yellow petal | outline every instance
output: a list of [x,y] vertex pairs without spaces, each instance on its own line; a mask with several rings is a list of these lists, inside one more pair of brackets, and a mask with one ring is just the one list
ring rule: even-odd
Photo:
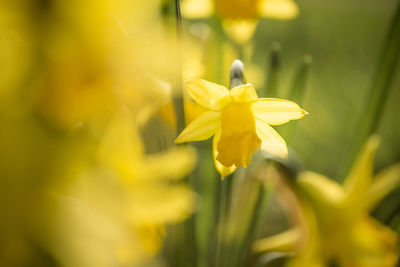
[[299,228],[294,228],[279,234],[266,238],[256,241],[253,246],[253,250],[258,253],[263,252],[272,251],[277,252],[275,251],[284,252],[291,252],[296,251],[297,246],[301,233]]
[[305,171],[299,175],[298,179],[298,183],[312,198],[318,201],[329,205],[334,206],[342,202],[344,198],[344,193],[343,189],[340,184],[339,184],[333,180],[326,177],[320,174],[309,171]]
[[219,112],[209,111],[204,113],[198,117],[187,126],[180,134],[175,141],[177,143],[183,143],[192,141],[196,141],[205,140],[209,138],[214,135],[218,128],[220,128],[221,122],[221,113]]
[[287,147],[285,142],[281,136],[270,126],[256,119],[256,131],[258,136],[262,141],[261,146],[261,150],[267,151],[268,152],[276,156],[284,158],[287,157],[288,153]]
[[[135,232],[137,236],[138,239],[142,245],[144,250],[148,252],[149,254],[153,255],[159,251],[161,247],[163,239],[165,235],[165,226],[162,224],[146,224],[144,225],[139,225],[135,227]],[[120,251],[120,253],[128,253],[130,252],[128,251]],[[123,259],[124,254],[120,255]],[[126,263],[130,262],[125,260]],[[124,255],[129,256],[129,254]],[[129,249],[133,249],[132,247]]]
[[141,225],[145,224],[164,223],[176,223],[181,221],[189,216],[193,210],[195,202],[195,195],[187,186],[181,185],[161,186],[156,183],[151,183],[146,186],[142,185],[133,188],[130,194],[128,195],[129,203],[126,216],[130,219],[132,223]]
[[212,0],[183,0],[181,4],[181,11],[183,16],[190,19],[198,19],[208,17],[212,15],[213,11],[213,4]]
[[184,103],[185,119],[186,125],[190,124],[193,121],[198,117],[206,111],[198,105],[193,102],[193,101],[188,98],[190,97],[185,97],[184,99]]
[[235,102],[238,103],[247,103],[254,102],[258,100],[258,97],[256,92],[254,88],[251,84],[244,84],[246,85],[237,86],[231,89],[230,94]]
[[254,34],[258,22],[252,19],[225,19],[223,22],[223,28],[226,34],[234,41],[239,44],[243,44],[248,42]]
[[192,170],[196,162],[196,154],[195,150],[191,147],[187,146],[188,147],[180,147],[163,152],[148,156],[144,162],[145,166],[144,167],[149,175],[143,178],[148,179],[163,179],[174,180],[182,178]]
[[202,79],[194,79],[192,80],[188,80],[185,84],[185,86],[189,95],[197,104],[206,109],[218,111],[224,107],[230,102],[229,91],[226,87],[213,83],[207,81]]
[[298,7],[295,2],[294,2],[290,0],[262,0],[259,4],[260,15],[263,17],[276,19],[283,20],[287,20],[295,18],[298,14],[299,12]]
[[343,250],[342,254],[343,256],[343,263],[346,261],[347,265],[343,264],[343,266],[357,266],[380,267],[386,266],[387,267],[395,267],[398,260],[398,236],[396,232],[382,224],[373,218],[371,217],[366,217],[356,222],[351,232],[349,233],[348,240],[344,240],[342,248],[348,248]]
[[389,167],[378,173],[373,182],[366,195],[365,200],[367,203],[367,209],[370,210],[374,208],[382,199],[396,187],[400,184],[400,162]]
[[369,188],[371,184],[373,172],[373,165],[374,155],[376,150],[379,145],[379,138],[376,136],[371,136],[368,140],[353,166],[344,184],[345,191],[348,196],[349,201],[358,202],[363,198],[365,193]]
[[215,165],[217,170],[220,174],[222,179],[223,179],[228,175],[234,172],[236,168],[236,166],[234,165],[227,167],[223,166],[220,162],[219,163],[216,159],[218,155],[217,149],[217,145],[220,139],[221,135],[221,130],[218,130],[213,139],[213,157]]
[[138,132],[135,125],[135,121],[133,115],[127,110],[121,110],[110,123],[101,141],[98,154],[101,162],[114,169],[123,177],[131,177],[134,172],[135,174],[135,165],[142,160],[143,148]]
[[295,103],[291,101],[281,99],[267,98],[262,98],[257,102],[252,104],[252,109],[256,118],[257,118],[265,123],[272,125],[280,125],[285,123],[290,120],[294,120],[302,118],[307,112],[302,109]]

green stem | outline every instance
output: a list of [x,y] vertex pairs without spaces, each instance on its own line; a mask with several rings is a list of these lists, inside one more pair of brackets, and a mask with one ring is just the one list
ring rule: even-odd
[[250,261],[250,259],[252,244],[255,240],[259,231],[259,227],[264,214],[263,211],[265,210],[267,201],[266,202],[268,195],[267,190],[263,184],[259,180],[258,183],[259,190],[257,199],[252,215],[252,219],[248,229],[248,233],[245,240],[244,239],[243,245],[241,251],[243,256],[238,263],[241,262],[247,266]]
[[302,105],[304,99],[310,68],[311,62],[312,64],[312,59],[310,55],[305,55],[296,70],[295,73],[293,81],[289,94],[288,99],[295,102],[300,105]]
[[[305,94],[310,70],[310,66],[312,62],[311,56],[305,55],[296,70],[294,76],[293,82],[287,97],[290,100],[302,106]],[[298,122],[297,121],[293,121],[289,124],[281,126],[280,132],[288,144],[291,144],[291,140],[292,140],[296,130]]]
[[251,244],[255,239],[259,229],[259,224],[264,213],[262,212],[265,208],[266,198],[267,194],[263,184],[258,180],[252,178],[250,187],[250,192],[257,196],[254,200],[250,202],[248,206],[249,210],[247,211],[239,211],[239,214],[242,216],[241,221],[236,224],[236,230],[235,237],[232,243],[231,248],[230,255],[228,255],[229,262],[228,266],[248,266],[249,261],[251,253]]
[[177,126],[177,135],[185,128],[185,121],[184,106],[183,99],[182,76],[182,59],[181,50],[182,28],[182,19],[180,9],[180,0],[175,0],[175,9],[176,23],[177,45],[177,50],[178,68],[176,74],[176,79],[175,83],[177,88],[177,93],[174,99],[174,103],[175,111]]
[[[197,257],[196,238],[195,214],[180,225],[178,225],[178,230],[181,234],[178,236],[180,237],[175,244],[177,249],[179,248],[180,252],[176,260],[174,266],[197,266]],[[175,0],[176,33],[177,35],[177,48],[176,53],[178,64],[175,83],[177,91],[174,97],[174,103],[177,127],[177,134],[184,130],[185,126],[184,101],[183,100],[182,73],[182,53],[181,55],[182,48],[181,44],[182,36],[182,20],[180,8],[180,0]],[[194,185],[193,176],[189,176],[185,179],[193,186]]]
[[219,199],[219,204],[218,221],[217,228],[218,226],[217,239],[216,247],[215,262],[215,267],[224,266],[222,262],[223,260],[223,256],[226,250],[225,230],[225,226],[228,213],[226,209],[229,205],[228,196],[229,196],[230,186],[229,180],[233,178],[228,176],[222,181],[220,194]]
[[266,68],[266,82],[264,90],[264,92],[261,92],[261,97],[278,97],[279,75],[281,62],[280,64],[280,47],[279,43],[273,43],[270,50],[269,57],[267,62],[268,66],[268,68]]

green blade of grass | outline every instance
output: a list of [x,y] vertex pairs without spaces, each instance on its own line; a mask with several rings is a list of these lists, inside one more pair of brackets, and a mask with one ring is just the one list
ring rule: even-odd
[[344,162],[343,167],[340,171],[338,177],[343,179],[345,175],[349,170],[355,158],[368,137],[378,129],[380,120],[385,106],[386,101],[393,83],[395,76],[395,71],[400,58],[400,4],[398,4],[397,8],[382,49],[370,90],[364,105],[359,114],[359,118],[356,124],[351,141],[350,150]]
[[312,63],[312,57],[309,55],[304,55],[303,59],[302,60],[298,66],[295,72],[292,84],[289,92],[288,99],[295,102],[301,106],[303,102],[306,91],[307,83],[309,75],[311,63]]
[[279,78],[281,61],[280,51],[280,47],[279,43],[273,43],[270,49],[269,57],[267,62],[268,66],[266,69],[266,83],[263,92],[260,92],[260,97],[278,97]]

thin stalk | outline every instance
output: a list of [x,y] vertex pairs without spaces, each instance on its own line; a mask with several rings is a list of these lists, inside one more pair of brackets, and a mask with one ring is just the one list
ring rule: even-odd
[[296,102],[297,104],[302,105],[304,98],[306,90],[307,84],[310,68],[310,66],[312,62],[312,57],[308,55],[305,55],[296,70],[295,73],[293,81],[289,94],[288,98],[292,101]]
[[[297,68],[295,72],[292,84],[287,97],[290,100],[302,106],[303,106],[303,102],[306,91],[307,83],[309,75],[310,70],[310,66],[312,62],[311,56],[305,55],[300,63]],[[290,144],[297,127],[298,121],[294,121],[289,124],[281,126],[280,132],[288,144]]]
[[239,206],[234,218],[237,218],[237,222],[235,228],[234,240],[229,259],[229,266],[248,266],[251,253],[251,243],[254,241],[259,230],[259,226],[264,214],[263,212],[266,207],[268,193],[263,182],[254,176],[253,174],[249,175],[251,173],[256,169],[260,168],[260,164],[264,165],[264,159],[258,158],[260,159],[255,158],[252,170],[248,170],[246,176],[250,176],[244,180],[245,184],[241,184],[242,189],[240,190],[245,194],[241,196],[240,202],[246,204],[241,209]]
[[[184,101],[183,100],[182,75],[182,53],[181,55],[182,48],[181,44],[182,38],[182,20],[180,8],[180,0],[175,0],[176,33],[177,37],[176,43],[177,47],[176,53],[178,64],[175,83],[177,91],[174,96],[174,103],[177,127],[177,134],[179,134],[185,127]],[[178,259],[177,266],[197,266],[196,232],[195,221],[195,214],[179,226],[180,237],[176,244],[180,251]],[[193,177],[189,175],[186,179],[193,186],[194,184]]]
[[180,0],[175,0],[175,7],[176,25],[176,29],[178,40],[180,40],[182,35],[182,20],[180,6]]
[[264,210],[260,204],[265,202],[261,192],[263,187],[262,183],[254,176],[254,172],[265,160],[256,155],[253,160],[252,166],[245,170],[244,169],[235,176],[235,198],[231,200],[233,206],[229,215],[230,220],[228,226],[230,241],[224,254],[223,261],[221,266],[248,266],[243,264],[250,250],[251,240],[253,240],[253,233],[257,233],[258,223],[262,214],[261,210]]
[[243,265],[237,265],[241,263],[246,265],[247,267],[250,262],[250,259],[252,244],[255,240],[259,231],[261,221],[263,217],[263,211],[265,210],[267,201],[268,193],[266,187],[259,180],[258,183],[259,190],[257,199],[252,215],[252,219],[248,229],[248,232],[244,241],[242,247],[239,251],[241,253],[240,258],[236,266],[241,266]]
[[176,74],[176,81],[175,81],[177,92],[174,98],[174,103],[177,126],[177,135],[185,128],[185,122],[184,105],[183,100],[182,77],[182,58],[181,51],[182,29],[182,20],[180,8],[180,0],[175,0],[175,10],[176,24],[177,46],[177,50],[176,54],[178,63],[178,68]]
[[281,61],[280,56],[280,47],[279,43],[273,43],[270,50],[269,56],[267,60],[267,63],[268,67],[266,69],[266,83],[264,88],[264,92],[261,92],[261,97],[278,97],[279,76],[280,70]]
[[222,256],[226,250],[225,231],[225,227],[227,215],[226,207],[230,205],[228,198],[231,183],[228,181],[233,178],[229,176],[223,180],[221,186],[219,206],[218,221],[217,228],[218,226],[217,239],[216,247],[215,262],[215,267],[223,266],[222,262],[223,258]]
[[349,153],[344,165],[338,177],[344,177],[349,170],[355,158],[368,137],[378,129],[380,121],[390,89],[392,87],[395,76],[395,71],[399,61],[400,55],[400,3],[399,3],[393,19],[384,44],[381,53],[377,67],[367,99],[359,115],[358,122],[355,127]]

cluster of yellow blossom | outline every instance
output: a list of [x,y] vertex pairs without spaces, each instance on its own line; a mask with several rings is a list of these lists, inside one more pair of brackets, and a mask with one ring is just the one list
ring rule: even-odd
[[[181,223],[196,210],[197,196],[184,179],[196,166],[196,153],[194,147],[174,145],[175,132],[164,124],[177,124],[172,99],[185,102],[186,127],[175,140],[177,144],[213,138],[212,151],[215,166],[223,179],[239,168],[249,166],[255,153],[261,149],[278,158],[288,158],[288,148],[282,137],[271,127],[299,119],[308,113],[292,101],[274,98],[259,98],[253,84],[241,82],[230,88],[199,78],[206,76],[206,48],[193,45],[187,56],[176,41],[174,27],[167,27],[160,7],[167,1],[106,0],[68,1],[20,0],[0,2],[0,56],[3,69],[0,75],[0,116],[3,129],[0,133],[0,196],[0,213],[4,218],[0,223],[0,266],[57,265],[71,267],[102,266],[153,266],[155,256],[162,248],[167,225]],[[276,251],[295,252],[296,256],[288,260],[287,266],[328,266],[333,263],[343,266],[394,267],[398,257],[398,235],[370,216],[370,212],[400,181],[400,165],[394,165],[373,178],[373,155],[379,143],[372,137],[343,185],[311,171],[302,173],[296,182],[296,195],[303,215],[301,224],[285,233],[258,241],[253,245],[257,252]],[[298,15],[298,6],[291,0],[182,0],[183,17],[197,19],[214,15],[221,20],[226,34],[237,44],[243,45],[252,38],[259,18],[292,19]],[[201,38],[207,39],[207,27],[192,30]],[[180,79],[187,78],[183,95]],[[144,134],[153,124],[152,134]]]
[[[192,214],[196,196],[182,180],[193,168],[197,159],[194,150],[189,147],[167,149],[169,145],[159,146],[157,153],[147,154],[141,132],[160,106],[165,105],[172,97],[176,66],[170,51],[176,51],[176,46],[169,28],[162,24],[159,1],[102,0],[76,1],[22,1],[3,1],[0,5],[0,22],[2,41],[0,54],[5,71],[0,76],[1,91],[0,96],[2,131],[0,143],[5,146],[0,155],[2,164],[0,185],[2,198],[13,211],[2,205],[0,211],[4,219],[0,232],[0,246],[5,253],[0,255],[0,266],[22,266],[35,260],[40,267],[49,259],[63,266],[106,266],[142,264],[150,259],[161,248],[166,224],[181,222]],[[145,136],[148,142],[154,142],[151,136]],[[173,144],[173,139],[166,142]]]

